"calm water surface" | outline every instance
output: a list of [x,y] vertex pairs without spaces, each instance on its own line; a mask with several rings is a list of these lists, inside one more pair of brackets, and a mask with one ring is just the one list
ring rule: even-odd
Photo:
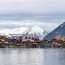
[[38,48],[34,49],[27,49],[15,48],[17,49],[11,48],[7,49],[3,48],[4,49],[0,49],[0,65],[65,65],[65,49],[36,49]]

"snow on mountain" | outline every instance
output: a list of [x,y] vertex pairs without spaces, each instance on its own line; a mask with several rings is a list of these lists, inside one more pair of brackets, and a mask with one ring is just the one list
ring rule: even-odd
[[11,29],[1,29],[0,34],[6,35],[13,34],[24,34],[28,33],[28,35],[35,37],[39,37],[40,39],[44,39],[43,38],[45,35],[46,34],[44,29],[39,26],[35,25],[36,26],[28,27],[22,27]]
[[38,34],[38,33],[42,34],[43,33],[43,29],[41,27],[37,26],[32,26],[34,27],[30,28],[29,32],[31,33],[35,33]]

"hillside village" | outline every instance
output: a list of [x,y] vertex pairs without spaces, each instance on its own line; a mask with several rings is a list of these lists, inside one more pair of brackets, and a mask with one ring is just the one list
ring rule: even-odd
[[26,34],[27,35],[18,35],[12,34],[14,35],[6,36],[0,35],[0,47],[8,47],[13,48],[14,46],[14,48],[18,47],[23,48],[39,48],[40,46],[40,44],[38,44],[42,41],[38,38],[40,37],[33,38],[35,37],[31,37]]
[[58,37],[49,41],[50,40],[45,40],[44,37],[41,41],[39,38],[40,37],[31,37],[27,35],[12,35],[8,36],[0,35],[0,48],[64,48],[65,46],[65,37],[60,38]]

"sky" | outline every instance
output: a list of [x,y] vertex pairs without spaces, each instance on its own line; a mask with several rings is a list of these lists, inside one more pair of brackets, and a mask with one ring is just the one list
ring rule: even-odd
[[9,13],[7,14],[15,13],[15,14],[20,13],[23,14],[21,13],[28,14],[32,14],[36,15],[34,14],[39,15],[65,15],[65,0],[0,0],[0,14],[5,14]]
[[48,32],[52,31],[54,29],[59,25],[65,21],[65,0],[0,0],[0,33],[7,33],[5,34],[12,33],[17,33],[15,32],[20,33],[27,31],[28,31],[28,30],[31,26],[31,31],[34,32],[40,32],[38,30],[38,28],[41,32],[46,30]]

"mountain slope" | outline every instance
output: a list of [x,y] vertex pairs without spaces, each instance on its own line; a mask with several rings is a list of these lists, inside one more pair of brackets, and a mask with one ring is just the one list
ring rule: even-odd
[[50,40],[58,36],[62,36],[61,37],[65,36],[65,22],[63,23],[54,30],[44,37],[44,39]]

